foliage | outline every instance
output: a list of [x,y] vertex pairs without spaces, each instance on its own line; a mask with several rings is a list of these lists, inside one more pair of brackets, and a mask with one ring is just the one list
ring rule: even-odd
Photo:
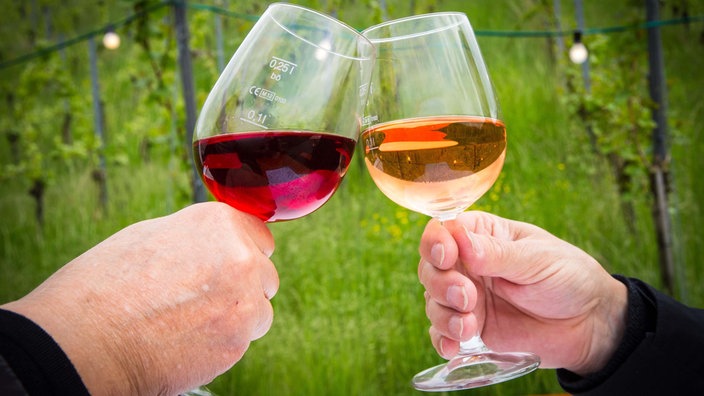
[[[119,51],[98,50],[99,82],[104,105],[106,138],[103,145],[95,138],[88,56],[84,41],[0,71],[0,215],[0,295],[3,301],[22,296],[61,265],[125,225],[146,218],[164,215],[190,203],[185,120],[170,7],[163,7],[116,30],[123,38]],[[650,104],[646,90],[643,30],[629,30],[621,33],[584,36],[591,53],[591,93],[584,92],[579,71],[548,39],[478,36],[500,99],[509,137],[508,155],[501,178],[474,208],[534,223],[585,249],[611,271],[634,275],[658,286],[657,255],[649,213]],[[422,293],[416,274],[418,239],[427,219],[395,206],[376,189],[360,162],[355,160],[340,191],[316,213],[298,221],[270,225],[278,245],[273,258],[281,279],[281,290],[274,300],[276,319],[269,335],[253,344],[243,360],[211,385],[216,394],[350,394],[387,395],[415,394],[407,382],[416,371],[439,361],[428,340]],[[704,253],[699,231],[704,225],[701,152],[704,148],[700,125],[704,122],[701,24],[663,27],[671,102],[673,194],[673,212],[684,302],[704,306],[704,267],[697,261]],[[0,63],[67,38],[76,37],[159,2],[139,0],[111,2],[39,0],[6,7],[7,23],[0,24]],[[556,22],[549,2],[543,0],[499,1],[302,0],[297,3],[331,13],[358,29],[388,19],[429,11],[457,10],[467,12],[476,30],[546,30]],[[227,14],[189,8],[189,23],[197,107],[201,106],[220,72],[215,23],[220,17],[225,62],[253,24],[241,15],[260,15],[266,4],[256,0],[203,2],[227,9]],[[585,2],[588,25],[610,26],[643,19],[641,3]],[[544,370],[527,378],[470,392],[479,395],[558,393],[553,372]],[[108,211],[101,211],[92,174],[102,153],[107,161]],[[682,0],[666,4],[666,16],[704,14],[703,6]],[[44,226],[36,224],[34,198],[28,194],[38,180],[44,181]],[[563,1],[562,24],[571,29],[573,10]],[[623,201],[630,205],[635,223],[625,220]],[[593,147],[586,130],[587,124],[594,134]]]
[[644,46],[643,30],[615,37],[602,35],[592,36],[588,43],[591,55],[589,59],[588,82],[583,81],[584,75],[580,67],[568,67],[565,101],[572,114],[583,122],[584,132],[581,138],[590,145],[596,155],[608,162],[622,200],[623,215],[631,226],[636,220],[634,205],[635,201],[648,199],[652,146],[652,131],[655,125],[652,116],[653,104],[647,89],[647,50]]

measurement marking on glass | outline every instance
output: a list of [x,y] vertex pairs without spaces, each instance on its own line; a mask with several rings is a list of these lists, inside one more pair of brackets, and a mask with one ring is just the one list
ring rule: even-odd
[[277,95],[275,92],[267,90],[268,89],[258,87],[254,85],[250,87],[249,92],[251,94],[276,103],[284,104],[287,102],[286,98],[283,98]]
[[[274,56],[272,56],[272,61],[269,62],[270,67],[274,68],[283,72],[287,72],[292,75],[294,69],[299,66],[298,65],[285,59]],[[282,70],[286,68],[285,67],[281,65],[284,64],[289,65],[290,70],[286,69],[287,70]],[[279,62],[274,62],[277,61]]]
[[273,71],[270,78],[276,81],[280,81],[282,77],[282,74],[292,75],[294,71],[298,66],[298,65],[285,59],[273,56],[268,65]]
[[379,119],[378,115],[369,115],[362,118],[362,125],[365,126],[370,125],[375,122],[379,120]]
[[243,117],[240,117],[240,120],[247,123],[260,127],[264,129],[268,129],[269,128],[265,126],[249,120]]
[[263,113],[259,113],[253,110],[249,110],[246,115],[246,117],[240,117],[241,121],[260,127],[264,129],[269,129],[265,124],[268,115]]
[[359,96],[362,97],[368,93],[369,91],[369,84],[366,84],[366,83],[359,86]]

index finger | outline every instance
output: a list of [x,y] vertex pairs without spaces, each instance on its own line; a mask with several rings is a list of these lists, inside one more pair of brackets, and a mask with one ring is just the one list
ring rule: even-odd
[[419,252],[422,259],[430,263],[434,266],[440,269],[448,269],[453,267],[457,260],[458,254],[458,246],[449,230],[439,221],[435,219],[431,219],[427,224],[422,235],[419,247]]
[[271,257],[274,251],[275,247],[273,236],[271,232],[264,222],[255,216],[233,209],[232,212],[234,217],[237,217],[232,223],[247,230],[250,237],[258,247],[267,257]]

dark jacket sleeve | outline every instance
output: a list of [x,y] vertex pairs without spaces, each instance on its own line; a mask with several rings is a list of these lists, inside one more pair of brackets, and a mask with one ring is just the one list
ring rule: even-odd
[[628,323],[622,342],[608,364],[600,371],[583,378],[566,370],[557,370],[558,379],[562,387],[568,392],[578,395],[685,395],[704,394],[704,310],[688,307],[637,279],[614,276],[628,286]]
[[0,309],[0,394],[8,395],[88,395],[88,391],[74,367],[66,355],[52,337],[36,324],[27,318],[16,313]]

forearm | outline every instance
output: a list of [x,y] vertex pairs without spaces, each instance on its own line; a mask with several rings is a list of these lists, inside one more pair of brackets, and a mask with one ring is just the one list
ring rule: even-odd
[[[113,328],[105,319],[116,316],[108,313],[114,306],[97,303],[98,295],[93,295],[93,301],[85,298],[83,285],[62,288],[60,283],[53,283],[47,281],[23,298],[3,305],[0,308],[17,314],[38,329],[30,335],[22,335],[21,341],[32,342],[31,336],[42,340],[41,333],[52,342],[43,344],[43,349],[51,349],[52,345],[65,357],[71,369],[76,372],[87,391],[93,395],[124,394],[137,389],[128,387],[134,383],[128,376],[124,366],[120,366],[119,354],[107,348],[110,344],[120,346],[121,340],[117,337],[113,337],[104,332]],[[104,307],[91,312],[84,309],[89,305]],[[41,360],[45,359],[41,348],[34,353]],[[55,275],[54,280],[61,277]]]

